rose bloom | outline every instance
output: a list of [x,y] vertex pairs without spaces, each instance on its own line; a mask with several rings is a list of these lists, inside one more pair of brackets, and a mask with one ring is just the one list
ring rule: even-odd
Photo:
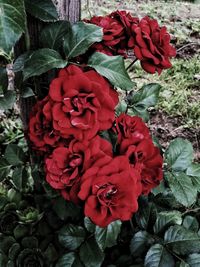
[[162,168],[163,160],[159,150],[157,147],[155,147],[150,136],[149,129],[140,117],[134,116],[132,117],[126,114],[121,114],[116,120],[116,130],[118,138],[118,149],[119,154],[123,155],[127,155],[130,163],[133,168],[137,168],[140,172],[141,176],[142,189],[142,193],[146,195],[155,187],[159,184],[163,177],[163,173]]
[[123,221],[128,220],[132,217],[133,213],[137,211],[138,207],[137,199],[141,191],[140,180],[140,176],[138,172],[133,168],[131,168],[127,156],[119,156],[112,159],[108,163],[104,164],[98,164],[94,163],[90,168],[86,170],[81,180],[81,184],[80,191],[78,194],[79,198],[85,201],[85,206],[84,210],[85,216],[87,216],[96,224],[101,227],[105,227],[111,222],[119,219]]
[[116,119],[116,124],[115,131],[117,134],[117,140],[119,145],[120,143],[120,150],[122,154],[127,148],[129,144],[137,144],[142,141],[142,140],[151,138],[150,135],[148,127],[146,125],[140,117],[136,116],[130,116],[124,113],[123,113],[118,117]]
[[33,144],[33,148],[40,151],[48,151],[51,145],[52,148],[53,147],[57,145],[59,140],[60,140],[60,137],[58,133],[53,127],[52,122],[51,105],[48,97],[46,97],[42,100],[37,102],[33,108],[30,118],[28,132],[29,138],[30,140]]
[[160,182],[163,178],[163,172],[162,167],[163,163],[163,159],[158,148],[156,147],[150,139],[146,140],[144,140],[140,142],[137,146],[133,145],[131,145],[127,148],[126,155],[128,156],[130,164],[135,168],[140,169],[142,188],[142,194],[146,195],[150,193],[153,188],[159,185]]
[[90,19],[91,20],[86,20],[87,23],[95,24],[96,25],[103,28],[103,38],[102,42],[96,43],[92,46],[92,49],[96,51],[104,53],[108,55],[123,55],[125,54],[126,44],[126,34],[124,26],[121,22],[120,19],[114,18],[111,13],[110,15],[102,17],[103,16],[95,16]]
[[160,74],[163,69],[167,69],[171,67],[170,58],[176,56],[176,51],[174,47],[170,45],[170,36],[167,31],[166,27],[159,27],[157,20],[151,19],[146,15],[138,24],[133,24],[131,28],[132,36],[132,42],[129,42],[129,47],[133,47],[135,55],[141,62],[141,66],[142,66],[144,70],[150,73],[155,73],[156,71]]
[[112,147],[110,143],[104,139],[97,136],[89,141],[80,142],[76,140],[72,140],[69,145],[69,147],[59,147],[55,149],[51,155],[47,158],[45,162],[46,174],[46,179],[49,184],[55,189],[60,190],[61,194],[66,200],[70,200],[76,203],[80,202],[79,201],[77,195],[80,186],[80,182],[82,174],[86,170],[95,162],[100,164],[104,164],[111,160],[112,154]]
[[98,131],[108,129],[112,126],[115,116],[114,109],[118,102],[118,94],[111,86],[108,81],[101,76],[94,70],[83,71],[81,68],[71,65],[66,68],[61,70],[58,77],[52,81],[50,86],[49,95],[52,101],[52,106],[53,128],[60,133],[61,136],[65,138],[72,136],[79,140],[90,139],[95,136]]

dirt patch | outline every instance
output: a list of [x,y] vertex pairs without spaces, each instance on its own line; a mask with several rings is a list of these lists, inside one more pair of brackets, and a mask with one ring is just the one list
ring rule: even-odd
[[200,162],[200,129],[190,128],[184,128],[182,125],[182,118],[178,116],[174,117],[170,116],[166,113],[160,110],[156,111],[152,111],[151,114],[150,124],[150,128],[153,134],[158,138],[161,145],[165,148],[169,145],[170,141],[174,139],[175,138],[179,137],[187,139],[192,143],[194,149],[195,155],[195,161]]

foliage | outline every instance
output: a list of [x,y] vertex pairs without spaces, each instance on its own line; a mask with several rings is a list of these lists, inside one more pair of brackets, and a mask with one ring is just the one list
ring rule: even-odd
[[[20,124],[14,123],[11,118],[7,125],[1,124],[3,133],[0,166],[0,266],[57,266],[81,267],[88,266],[114,266],[118,267],[127,266],[133,267],[182,266],[198,266],[200,262],[200,231],[199,227],[200,209],[199,195],[200,191],[200,164],[193,162],[193,152],[192,145],[186,140],[178,138],[171,142],[168,148],[163,152],[165,161],[164,168],[165,175],[162,183],[147,196],[141,196],[139,200],[139,209],[130,222],[114,221],[105,228],[94,225],[88,217],[83,218],[82,209],[78,206],[66,201],[50,188],[45,179],[40,156],[36,154],[31,155],[37,164],[31,166],[28,149]],[[85,40],[85,36],[79,35],[84,47],[78,47],[77,38],[73,39],[73,31],[77,33],[76,27],[86,28],[85,24],[80,23],[73,28],[67,23],[62,22],[48,25],[41,35],[41,41],[43,48],[25,55],[19,60],[18,73],[24,80],[42,74],[53,68],[64,67],[73,56],[78,56],[85,52],[93,42],[98,41],[101,36],[101,32],[97,27],[87,28],[91,35],[89,39]],[[149,117],[148,112],[149,108],[156,105],[161,87],[156,83],[151,83],[143,86],[137,91],[131,90],[125,94],[123,105],[116,110],[119,114],[125,111],[133,115],[138,114],[147,121]],[[121,89],[131,89],[132,84],[128,75],[125,71],[122,58],[118,57],[110,60],[110,69],[106,65],[97,64],[97,71],[115,85],[119,84],[113,78],[113,73],[119,73],[119,66],[124,80]],[[32,8],[26,0],[27,11],[43,20],[53,21],[56,17],[55,11],[50,1],[42,1],[49,4],[40,6],[40,10],[32,4]],[[11,54],[11,48],[24,30],[23,25],[12,37],[7,44],[4,39],[4,53]],[[13,101],[7,98],[5,94],[12,94],[7,88],[7,78],[1,85],[3,94],[4,106],[10,108]],[[107,57],[98,53],[95,58],[90,58],[89,64],[95,68],[95,63],[98,57]],[[56,33],[61,41],[57,43],[52,43],[52,36]],[[36,88],[31,84],[28,96],[37,93]],[[71,44],[66,44],[66,34],[72,34]],[[3,3],[12,1],[0,1],[0,9]],[[69,32],[65,32],[65,27],[69,27]],[[108,134],[105,138],[114,138]],[[5,67],[1,73],[5,72]]]

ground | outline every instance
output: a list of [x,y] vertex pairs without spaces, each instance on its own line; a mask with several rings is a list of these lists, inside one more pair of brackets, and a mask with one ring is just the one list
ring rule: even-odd
[[121,1],[85,0],[83,3],[82,18],[89,17],[93,15],[104,15],[110,13],[115,10],[126,10],[140,17],[147,15],[158,19],[159,23],[166,26],[172,37],[172,43],[177,47],[177,57],[172,61],[173,68],[163,72],[160,76],[147,74],[142,70],[138,64],[130,71],[130,75],[137,84],[139,89],[142,84],[150,82],[158,82],[162,85],[162,89],[159,102],[155,109],[151,111],[150,127],[154,135],[158,137],[161,144],[166,147],[172,139],[179,136],[190,140],[194,147],[196,161],[200,160],[200,53],[200,3],[195,3],[172,1],[137,1],[131,0]]

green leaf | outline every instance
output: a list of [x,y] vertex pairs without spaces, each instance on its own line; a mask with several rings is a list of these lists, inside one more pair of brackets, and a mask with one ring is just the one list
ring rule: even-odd
[[199,228],[199,224],[197,219],[194,217],[188,215],[188,216],[185,217],[183,221],[183,225],[185,228],[190,230],[194,232],[198,232]]
[[152,246],[147,253],[146,258],[145,256],[145,261],[144,266],[147,267],[174,267],[175,265],[174,259],[173,258],[171,254],[160,244],[156,244]]
[[85,266],[92,267],[101,267],[101,265],[104,259],[104,254],[99,247],[94,238],[91,238],[89,239],[81,245],[79,255],[80,253],[80,258],[82,262],[83,262]]
[[178,211],[165,211],[167,212],[162,212],[158,213],[155,225],[154,226],[154,232],[157,234],[165,230],[170,226],[175,224],[180,225],[181,225],[182,221],[182,217],[180,212]]
[[7,159],[2,158],[0,160],[0,182],[5,179],[10,171],[11,164],[6,160]]
[[56,9],[56,8],[51,0],[36,0],[32,1],[30,0],[25,0],[25,6],[27,11],[33,16],[43,21],[54,21],[58,19],[58,15]]
[[0,94],[1,94],[7,90],[8,84],[8,78],[6,68],[0,67]]
[[92,24],[88,24],[84,22],[76,22],[72,27],[68,34],[65,38],[64,43],[64,49],[65,53],[68,58],[73,58],[79,55],[80,55],[84,54],[93,43],[102,41],[103,36],[103,30],[102,28]]
[[109,224],[107,227],[103,228],[96,226],[95,234],[95,238],[97,243],[102,250],[103,250],[107,247],[111,247],[115,245],[117,241],[117,238],[121,230],[121,221],[117,220]]
[[7,255],[8,252],[11,246],[16,242],[14,238],[11,236],[3,235],[1,232],[0,235],[0,251],[2,251]]
[[36,50],[35,52],[31,53],[31,54],[25,62],[23,74],[24,74],[24,80],[25,80],[33,76],[37,76],[48,71],[49,70],[55,68],[63,68],[67,65],[67,61],[62,59],[62,58],[58,52],[54,50],[48,48],[44,48],[42,49]]
[[23,150],[21,148],[14,144],[11,144],[7,146],[5,152],[5,158],[8,162],[9,163],[14,166],[16,166],[22,164],[24,161],[25,156]]
[[85,217],[84,220],[84,225],[88,232],[93,233],[95,231],[96,225],[88,218],[90,217]]
[[142,118],[145,122],[148,122],[150,117],[149,112],[142,106],[132,106],[134,107],[129,107],[128,110],[128,115],[133,116],[138,116]]
[[190,175],[193,184],[196,188],[199,193],[200,193],[200,164],[194,163],[192,164],[187,168],[186,173],[189,177]]
[[165,244],[176,253],[179,254],[183,255],[192,253],[199,252],[200,250],[200,236],[198,236],[198,234],[186,229],[182,226],[175,225],[177,226],[171,226],[166,232],[164,238]]
[[13,66],[13,70],[14,72],[18,72],[23,71],[25,62],[28,58],[32,55],[33,51],[28,51],[24,53],[19,56],[14,62]]
[[154,241],[154,240],[150,235],[148,232],[144,231],[140,231],[136,233],[131,240],[130,247],[130,251],[133,257],[141,256],[148,248]]
[[69,22],[67,21],[57,21],[45,27],[42,31],[40,36],[40,40],[43,46],[44,47],[52,49],[57,50],[61,47],[63,43],[64,37],[69,32],[71,27]]
[[190,267],[186,262],[182,260],[179,265],[176,266],[178,267]]
[[69,250],[74,250],[78,248],[84,240],[86,235],[85,231],[83,227],[70,224],[68,224],[61,229],[59,233],[59,240],[62,245],[66,248],[71,249]]
[[83,266],[80,261],[77,257],[77,255],[73,252],[69,252],[71,253],[68,253],[62,256],[57,263],[55,267],[83,267]]
[[25,168],[22,166],[18,166],[20,167],[15,168],[12,175],[12,180],[15,187],[20,191],[21,191],[26,188],[28,180],[28,175]]
[[15,260],[15,259],[17,256],[20,250],[20,245],[18,243],[14,243],[10,248],[8,253],[9,259],[14,260]]
[[14,230],[14,237],[17,239],[19,239],[23,237],[27,236],[30,230],[28,226],[21,224],[20,224],[16,226]]
[[35,95],[33,91],[30,87],[25,87],[21,93],[21,97],[23,98],[27,98]]
[[6,255],[1,252],[0,253],[0,266],[3,266],[1,267],[6,266],[7,267],[6,262],[7,264],[7,259]]
[[7,53],[9,53],[16,42],[20,37],[23,32],[25,32],[26,24],[26,16],[24,6],[24,1],[22,0],[0,0],[0,31],[0,48],[1,48]]
[[7,110],[12,108],[16,100],[16,92],[14,91],[13,91],[10,90],[6,91],[4,95],[0,95],[0,110]]
[[178,172],[176,173],[168,173],[168,175],[166,177],[170,188],[173,194],[177,201],[183,205],[183,206],[188,207],[192,205],[196,200],[197,195],[197,191],[193,184],[192,183],[191,178],[188,176],[183,172]]
[[156,105],[158,101],[159,94],[161,87],[161,85],[156,83],[152,83],[145,85],[139,90],[132,95],[131,99],[129,98],[132,105],[142,107],[146,109],[148,108]]
[[141,197],[139,199],[139,209],[137,213],[135,215],[137,224],[138,224],[140,228],[147,230],[149,226],[154,224],[156,220],[157,212],[154,203],[148,201],[148,199]]
[[168,148],[165,152],[165,157],[166,161],[170,167],[174,170],[179,171],[183,171],[187,169],[191,164],[193,159],[193,148],[191,143],[187,140],[185,140],[181,138],[175,138],[170,144]]
[[25,249],[27,248],[31,249],[36,248],[38,248],[38,239],[36,237],[32,236],[26,236],[28,237],[24,237],[21,242],[21,244]]
[[124,62],[123,58],[120,56],[109,56],[105,54],[98,52],[96,52],[89,58],[88,65],[93,68],[100,74],[105,77],[110,81],[113,86],[118,87],[125,90],[132,89],[134,85],[125,69]]
[[200,254],[195,253],[190,255],[189,255],[187,259],[187,263],[188,263],[190,267],[199,267],[200,265]]
[[125,100],[121,100],[118,104],[115,109],[115,111],[118,117],[121,113],[125,113],[127,110],[127,104]]

